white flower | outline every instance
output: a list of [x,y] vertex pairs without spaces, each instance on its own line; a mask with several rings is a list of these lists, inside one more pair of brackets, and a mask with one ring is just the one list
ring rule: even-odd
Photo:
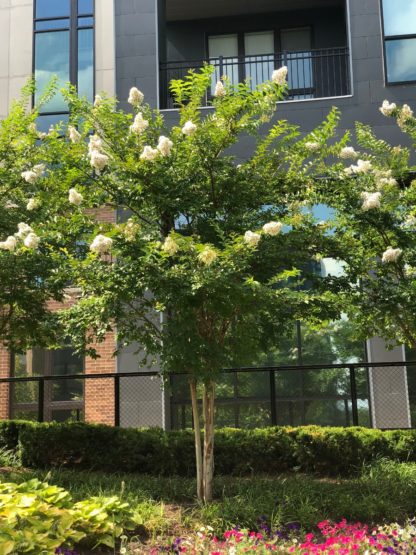
[[403,227],[407,227],[416,228],[416,216],[412,215],[408,215],[406,219],[403,224]]
[[81,140],[81,135],[73,126],[69,126],[68,129],[68,134],[71,142],[74,143],[79,143]]
[[404,104],[401,109],[398,117],[397,120],[398,125],[401,127],[406,123],[406,120],[413,117],[413,112],[410,107],[406,104]]
[[320,144],[317,142],[306,142],[305,144],[305,148],[310,151],[313,152],[314,152],[320,149]]
[[90,162],[91,166],[96,170],[97,174],[101,174],[100,173],[105,167],[108,164],[109,158],[108,156],[95,150],[94,149],[91,153],[91,157]]
[[31,249],[35,249],[39,246],[40,239],[34,232],[30,232],[25,238],[23,242],[26,247]]
[[376,209],[380,208],[380,203],[381,193],[379,192],[369,193],[371,192],[362,192],[361,194],[362,200],[363,198],[362,210],[367,211],[372,209]]
[[144,94],[139,90],[135,87],[132,87],[130,90],[128,99],[128,103],[134,106],[138,106],[141,105],[144,99]]
[[244,236],[244,240],[248,245],[252,246],[256,246],[260,240],[261,236],[258,233],[254,233],[250,230],[246,232]]
[[367,160],[358,160],[357,163],[356,170],[355,168],[355,173],[368,173],[372,168],[371,162]]
[[23,222],[20,222],[18,225],[18,232],[14,235],[20,239],[22,239],[26,237],[29,233],[33,233],[33,229],[27,224]]
[[102,98],[101,96],[97,94],[94,99],[94,104],[93,102],[94,107],[98,107],[100,106],[102,102]]
[[1,242],[0,243],[0,250],[6,250],[10,252],[12,252],[15,250],[17,241],[15,237],[13,236],[9,236],[5,241]]
[[381,177],[378,182],[378,186],[381,188],[384,186],[397,186],[398,184],[398,183],[395,178],[389,177]]
[[157,149],[161,154],[163,156],[169,156],[171,152],[171,150],[173,146],[173,142],[168,138],[164,136],[160,136],[158,144]]
[[132,242],[135,240],[136,236],[140,229],[140,225],[133,221],[133,220],[129,219],[126,223],[124,230],[124,233],[125,237],[128,242]]
[[214,94],[215,97],[223,97],[226,95],[226,91],[224,86],[222,82],[220,81],[219,80],[216,84]]
[[363,173],[364,174],[370,172],[372,168],[371,162],[367,160],[358,160],[357,165],[352,165],[349,167],[344,169],[344,172],[348,175]]
[[88,149],[89,150],[89,154],[91,155],[93,151],[101,151],[103,145],[102,141],[98,135],[95,134],[91,136],[90,135]]
[[153,149],[150,145],[146,145],[143,150],[142,154],[140,155],[140,159],[143,160],[152,161],[156,159],[159,154],[159,150],[157,149]]
[[170,255],[174,255],[179,250],[179,246],[174,239],[169,236],[165,239],[165,240],[162,246],[162,250],[168,254]]
[[77,192],[75,188],[72,188],[69,190],[68,199],[70,203],[75,205],[78,206],[82,203],[83,199],[83,195],[78,192]]
[[284,85],[286,82],[287,77],[288,69],[286,66],[282,66],[282,67],[273,71],[271,78],[272,82],[278,85]]
[[353,159],[357,157],[357,154],[354,148],[350,146],[349,146],[342,148],[339,154],[340,158],[345,159]]
[[37,209],[41,204],[41,203],[39,199],[31,198],[27,203],[26,208],[29,212],[30,211]]
[[204,264],[209,265],[217,258],[217,254],[215,250],[209,247],[206,247],[198,256],[198,260]]
[[190,120],[186,122],[182,128],[182,133],[185,135],[189,136],[194,134],[197,128],[197,126]]
[[143,118],[143,115],[140,111],[135,117],[133,123],[130,128],[131,133],[139,134],[143,133],[148,127],[149,125],[149,121]]
[[98,234],[94,239],[90,246],[90,250],[99,254],[102,254],[107,253],[111,250],[113,242],[112,239],[101,234]]
[[275,236],[279,234],[283,226],[283,224],[279,222],[270,221],[272,222],[266,223],[263,227],[263,232],[268,235]]
[[399,248],[393,249],[395,248],[389,247],[384,252],[382,256],[382,262],[385,263],[389,263],[396,262],[401,255],[403,251]]
[[381,113],[385,116],[390,116],[395,111],[397,107],[395,103],[389,103],[389,101],[388,100],[384,100],[381,107],[379,109]]
[[34,171],[30,170],[29,170],[21,173],[21,177],[28,183],[32,184],[35,183],[38,178],[38,176]]

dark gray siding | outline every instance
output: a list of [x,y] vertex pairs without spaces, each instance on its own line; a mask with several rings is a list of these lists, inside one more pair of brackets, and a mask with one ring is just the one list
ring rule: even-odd
[[[382,116],[378,110],[383,99],[416,106],[416,89],[415,85],[385,86],[384,81],[382,38],[379,0],[349,0],[349,30],[351,37],[351,49],[353,80],[353,96],[346,98],[337,98],[326,100],[312,100],[283,103],[279,106],[279,118],[284,117],[308,130],[321,122],[333,104],[343,111],[342,128],[352,128],[355,120],[371,124],[380,136],[394,143],[404,143],[403,135],[393,121]],[[157,57],[156,6],[157,0],[116,0],[116,30],[117,94],[123,102],[127,96],[129,88],[134,84],[145,92],[147,100],[157,106]],[[346,37],[340,25],[341,17],[338,9],[324,11],[317,10],[315,17],[312,11],[281,14],[281,27],[313,24],[315,40],[319,37],[320,43],[315,43],[315,47],[345,44]],[[170,38],[168,49],[169,58],[190,56],[194,59],[203,57],[205,45],[205,32],[199,34],[198,25],[205,26],[210,20],[203,22],[169,23],[167,28]],[[270,18],[259,13],[258,28],[270,28]],[[221,22],[215,24],[217,32],[224,32],[229,29],[229,21],[225,17]],[[233,18],[234,28],[246,29],[247,19]],[[167,121],[175,121],[175,112],[166,112]],[[171,45],[175,37],[175,48]],[[240,153],[244,156],[244,145]],[[190,45],[196,49],[191,52]],[[335,17],[339,23],[334,23]]]

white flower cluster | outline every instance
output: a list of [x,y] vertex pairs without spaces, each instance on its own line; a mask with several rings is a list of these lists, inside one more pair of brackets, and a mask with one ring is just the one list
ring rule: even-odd
[[348,146],[342,148],[339,154],[339,157],[343,159],[355,159],[357,156],[357,154],[354,148],[350,146]]
[[28,211],[32,211],[35,210],[41,206],[41,202],[40,200],[35,198],[31,198],[27,203],[26,208]]
[[396,104],[394,103],[389,103],[389,101],[388,100],[384,100],[381,107],[379,109],[381,113],[385,116],[389,116],[393,114],[393,113],[397,108]]
[[93,104],[95,108],[99,107],[102,103],[102,99],[103,100],[101,96],[97,94],[96,96],[95,94],[94,102]]
[[38,164],[33,167],[32,170],[25,171],[21,173],[21,177],[27,182],[31,184],[35,183],[42,175],[45,170],[46,166],[43,164]]
[[362,192],[361,194],[362,200],[363,198],[362,210],[366,211],[374,209],[379,209],[381,205],[380,200],[381,196],[381,192]]
[[152,148],[151,146],[147,145],[146,145],[143,150],[142,154],[140,155],[140,159],[143,160],[148,161],[152,161],[156,159],[159,154],[159,152],[157,148]]
[[182,133],[187,136],[191,136],[192,135],[196,132],[197,128],[197,126],[190,120],[186,122],[182,128]]
[[369,173],[372,169],[372,165],[370,161],[366,160],[358,160],[356,165],[352,165],[344,169],[344,171],[347,175],[360,174],[365,174]]
[[165,240],[162,246],[162,250],[171,256],[177,253],[179,249],[179,245],[178,244],[172,237],[168,236]]
[[74,126],[69,126],[68,129],[68,134],[69,138],[72,143],[79,143],[81,140],[81,135]]
[[280,86],[286,84],[288,69],[286,66],[282,66],[282,67],[273,71],[271,78],[272,82]]
[[263,227],[263,232],[267,235],[274,236],[278,235],[281,231],[283,226],[283,224],[279,222],[272,221],[268,223],[266,223]]
[[83,199],[83,197],[81,193],[77,192],[75,188],[71,188],[68,195],[68,199],[70,203],[75,205],[78,206],[82,203]]
[[0,242],[0,250],[6,250],[12,253],[15,249],[17,244],[17,240],[15,236],[10,236],[4,241]]
[[90,250],[98,254],[103,254],[107,253],[111,250],[113,242],[113,240],[112,239],[101,234],[98,234],[94,239],[90,246]]
[[137,134],[141,134],[147,129],[149,125],[149,121],[143,118],[143,116],[142,112],[138,112],[134,119],[133,123],[130,127],[130,131],[133,133]]
[[244,240],[246,244],[252,247],[255,247],[259,243],[261,236],[260,234],[253,232],[249,230],[245,232],[244,236]]
[[404,104],[401,109],[399,115],[397,119],[397,123],[402,129],[408,119],[413,117],[413,112],[410,107],[406,104]]
[[90,164],[92,168],[94,168],[97,174],[100,175],[101,171],[106,167],[109,161],[109,157],[104,153],[102,151],[103,144],[101,138],[95,134],[90,137],[88,148],[89,152],[90,160]]
[[382,256],[382,262],[385,263],[393,263],[397,261],[401,255],[403,251],[399,248],[395,248],[389,247],[384,252]]
[[223,97],[226,95],[226,91],[224,86],[222,82],[220,81],[219,80],[216,84],[214,94],[215,97]]
[[153,161],[160,155],[166,157],[170,155],[173,146],[173,142],[169,138],[164,136],[160,136],[157,147],[153,148],[149,145],[145,146],[141,155],[140,156],[141,160],[149,161]]
[[144,99],[144,95],[140,90],[133,86],[130,90],[128,99],[128,103],[136,107],[142,104],[142,103]]
[[308,151],[312,152],[315,152],[319,150],[321,145],[317,142],[307,142],[305,143],[305,147]]
[[15,249],[19,240],[23,242],[24,246],[28,248],[33,250],[37,248],[40,242],[40,238],[35,234],[33,230],[28,224],[22,222],[18,224],[18,232],[14,236],[10,236],[4,241],[0,243],[0,250],[6,250],[12,253]]
[[205,247],[203,251],[198,255],[198,260],[204,264],[208,266],[217,258],[217,254],[215,250],[213,248],[209,247]]
[[132,219],[128,219],[124,228],[124,235],[126,239],[126,241],[131,242],[135,241],[137,233],[138,233],[141,227],[138,223],[134,222]]

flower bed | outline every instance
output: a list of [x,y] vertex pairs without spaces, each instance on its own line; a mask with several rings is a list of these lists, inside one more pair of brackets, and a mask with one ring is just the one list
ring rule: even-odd
[[[170,545],[161,545],[150,550],[151,555],[162,553],[178,554],[183,553],[191,555],[203,554],[216,555],[236,555],[246,553],[253,553],[264,554],[272,552],[277,552],[298,555],[362,555],[386,553],[395,554],[416,554],[416,527],[412,521],[402,527],[396,524],[371,529],[366,525],[360,523],[350,524],[343,520],[335,524],[325,521],[318,524],[316,533],[301,534],[297,525],[293,523],[282,530],[271,531],[264,522],[260,526],[261,531],[255,532],[236,528],[225,532],[223,538],[216,538],[211,528],[202,528],[195,536],[186,538],[176,538]],[[131,553],[141,553],[144,551],[136,551],[132,550]]]

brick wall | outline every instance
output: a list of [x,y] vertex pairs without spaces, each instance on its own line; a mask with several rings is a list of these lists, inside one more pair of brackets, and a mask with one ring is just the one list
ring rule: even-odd
[[[114,425],[115,408],[114,405],[114,380],[106,378],[98,379],[85,379],[84,395],[85,403],[85,421],[90,422]],[[101,356],[97,360],[87,357],[85,361],[85,373],[90,374],[95,374],[114,373],[116,370],[116,360],[113,356],[116,346],[114,332],[108,332],[104,342],[95,346],[97,353]]]

